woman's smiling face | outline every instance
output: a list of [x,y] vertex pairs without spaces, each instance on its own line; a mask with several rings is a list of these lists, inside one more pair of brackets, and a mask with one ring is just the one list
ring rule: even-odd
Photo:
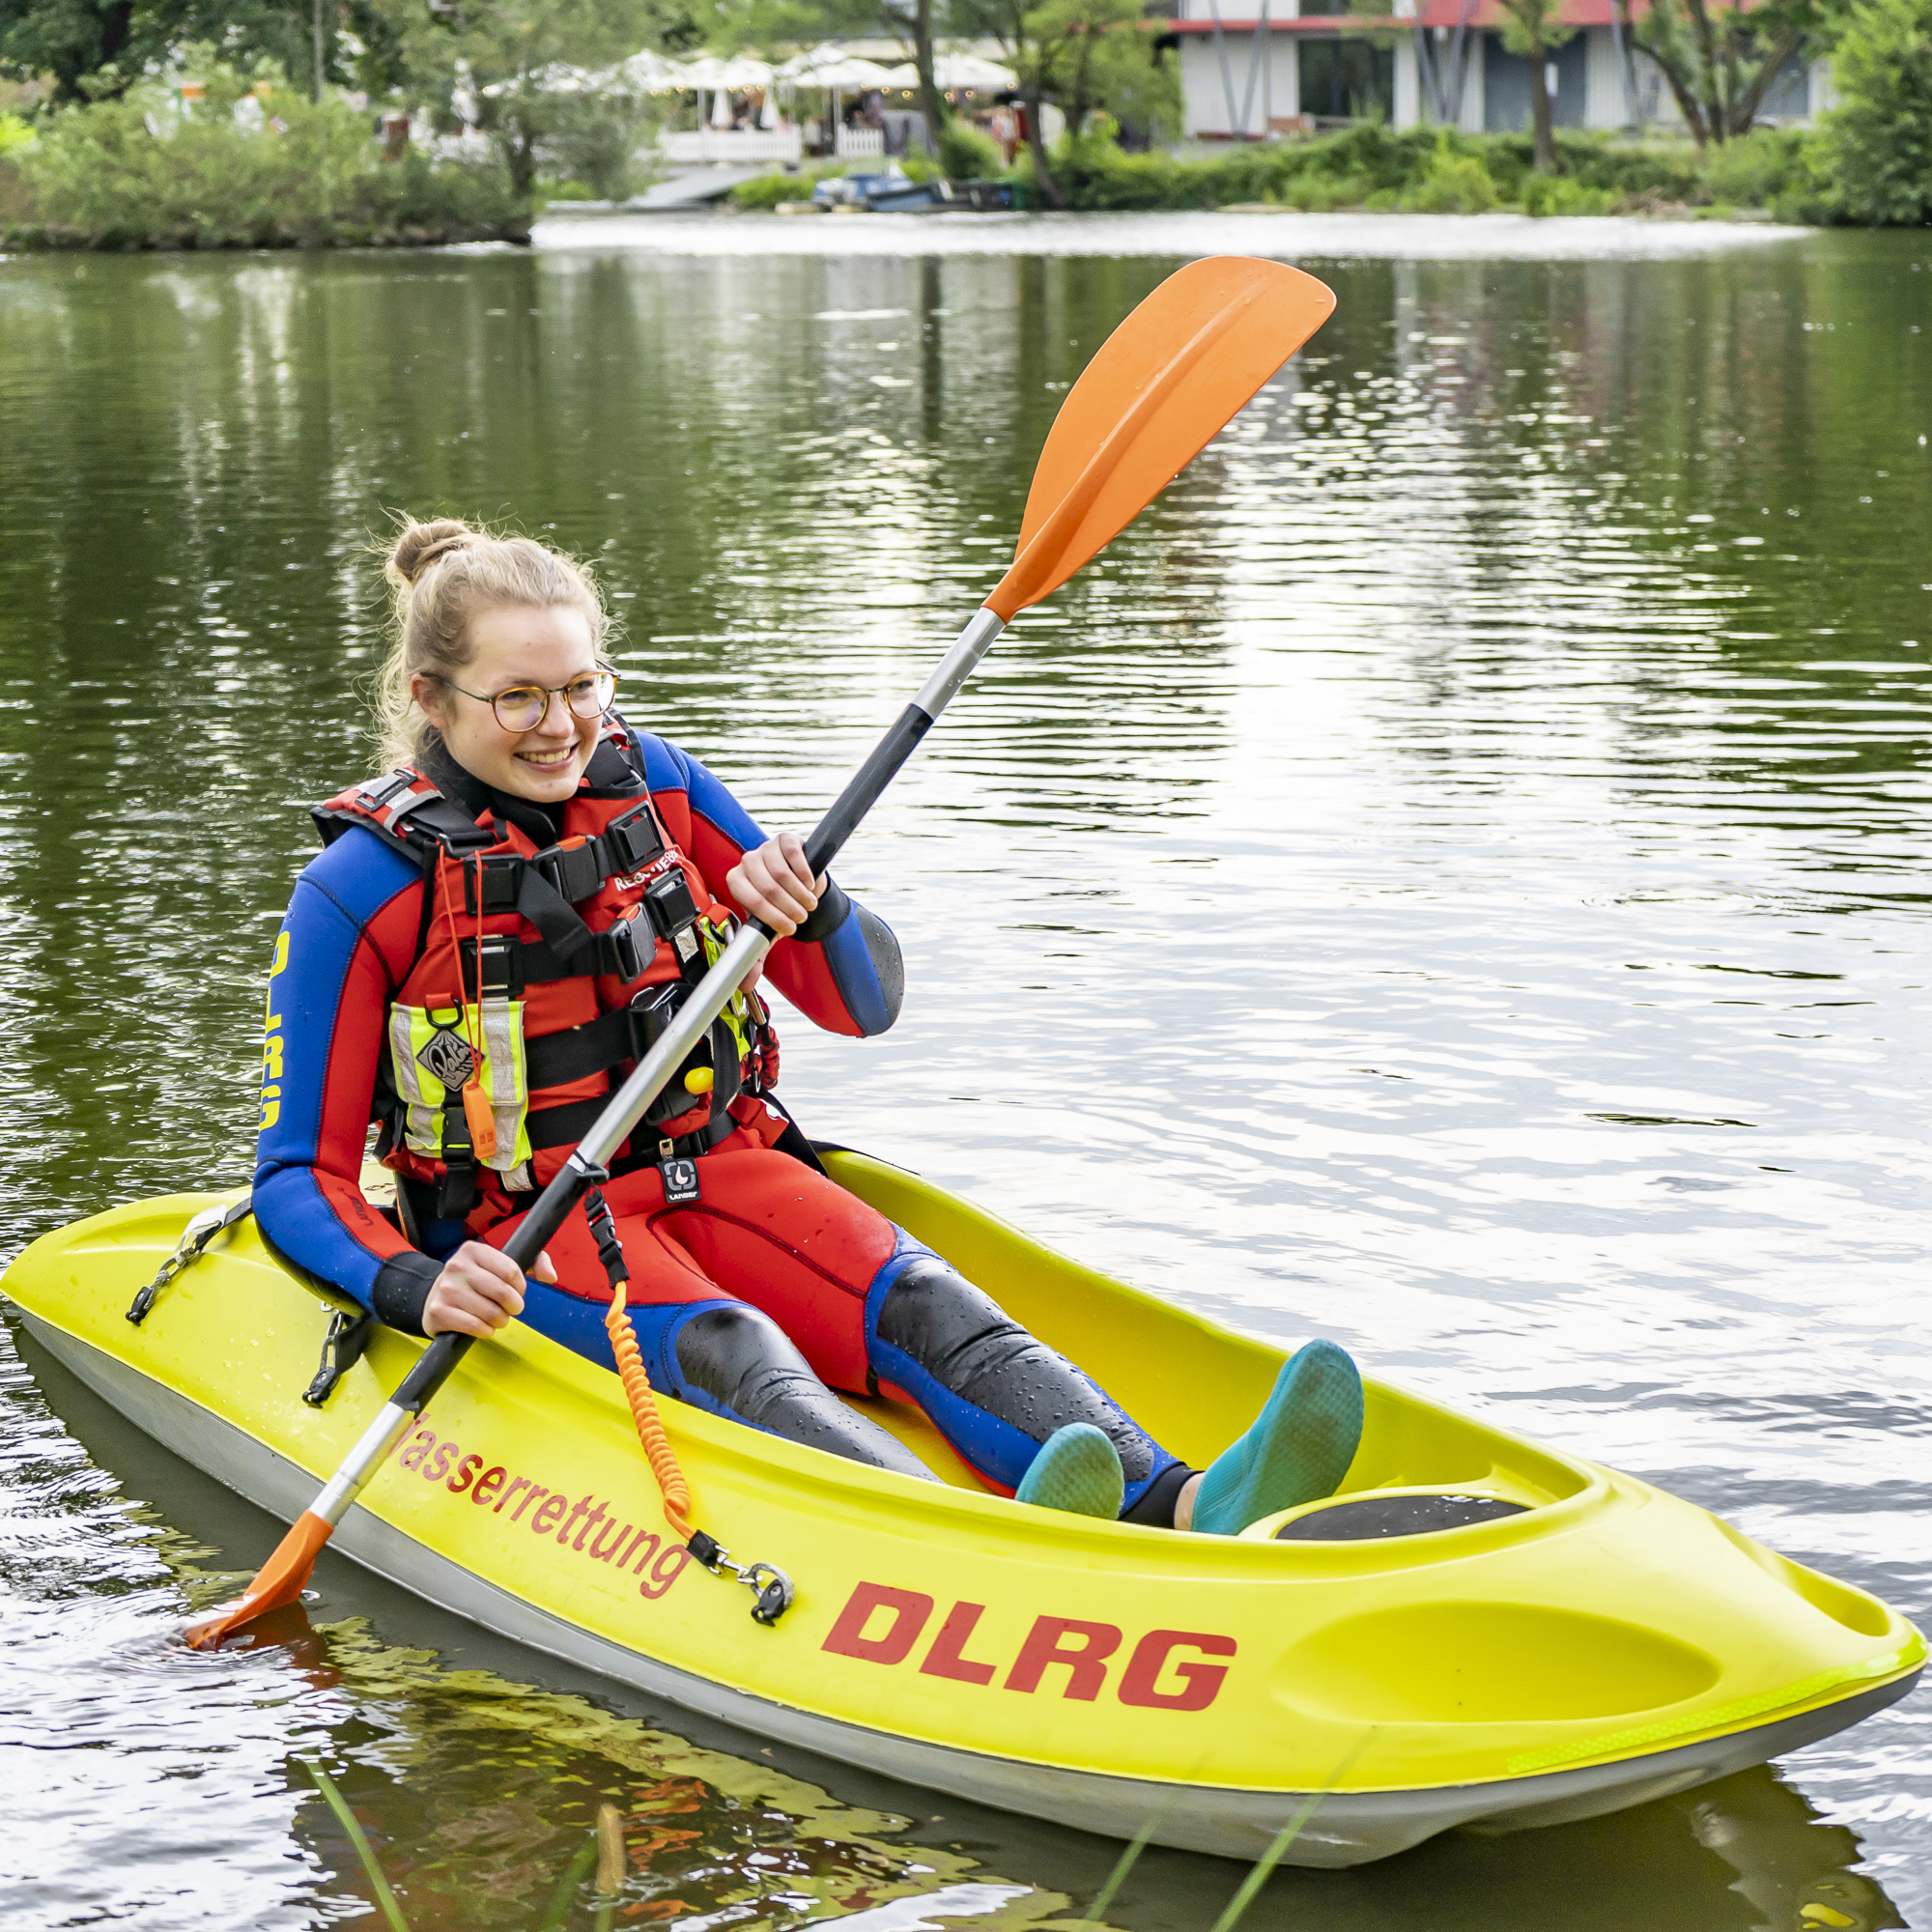
[[411,681],[416,701],[441,734],[450,755],[474,777],[499,791],[543,803],[556,803],[574,795],[597,743],[602,720],[574,717],[560,695],[552,696],[545,715],[534,728],[516,734],[500,726],[488,699],[518,685],[554,690],[597,671],[598,660],[589,624],[580,609],[565,607],[499,607],[483,612],[469,624],[470,659],[452,686],[421,672]]

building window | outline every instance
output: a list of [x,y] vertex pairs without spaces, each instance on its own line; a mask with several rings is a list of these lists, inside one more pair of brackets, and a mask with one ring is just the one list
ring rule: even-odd
[[[1529,62],[1506,51],[1500,34],[1487,34],[1485,39],[1484,93],[1485,129],[1492,132],[1523,130],[1531,126]],[[1548,65],[1554,69],[1555,86],[1551,105],[1553,126],[1578,128],[1585,126],[1587,69],[1587,35],[1578,32],[1548,58]]]
[[1325,120],[1391,119],[1393,99],[1393,50],[1361,39],[1320,39],[1303,37],[1298,46],[1299,112]]

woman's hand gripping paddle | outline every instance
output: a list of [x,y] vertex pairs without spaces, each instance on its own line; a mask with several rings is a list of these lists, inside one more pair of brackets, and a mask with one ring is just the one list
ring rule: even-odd
[[[1168,278],[1116,328],[1066,396],[1039,457],[1012,564],[946,656],[806,841],[811,872],[823,872],[1006,625],[1079,570],[1179,472],[1333,311],[1334,296],[1325,286],[1292,267],[1226,256],[1194,263]],[[741,928],[506,1243],[506,1256],[526,1270],[588,1188],[608,1177],[607,1164],[776,937],[754,920]],[[451,1332],[435,1339],[312,1505],[295,1523],[242,1599],[188,1628],[190,1645],[209,1648],[255,1619],[298,1600],[317,1555],[349,1507],[467,1352],[472,1338]]]

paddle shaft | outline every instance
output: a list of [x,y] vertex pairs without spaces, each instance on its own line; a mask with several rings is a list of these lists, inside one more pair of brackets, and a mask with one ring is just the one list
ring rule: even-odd
[[[771,928],[753,919],[742,926],[525,1217],[502,1252],[526,1273],[590,1184],[600,1179],[608,1163],[753,968],[762,961],[777,937]],[[806,840],[807,863],[814,877],[825,871],[1005,627],[1000,616],[984,607],[976,612],[922,689],[881,739]],[[441,1335],[425,1350],[313,1506],[314,1513],[332,1524],[453,1372],[476,1337],[454,1332]]]

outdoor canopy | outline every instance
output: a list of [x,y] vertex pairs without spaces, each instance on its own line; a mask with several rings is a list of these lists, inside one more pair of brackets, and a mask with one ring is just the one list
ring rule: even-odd
[[673,85],[689,90],[739,90],[770,86],[775,76],[773,67],[751,56],[737,55],[727,58],[708,56],[681,64],[675,68]]
[[777,77],[804,87],[850,89],[883,88],[894,84],[887,69],[879,64],[849,53],[836,43],[827,43],[787,60],[777,71]]
[[[991,92],[1014,90],[1017,86],[1016,74],[997,63],[970,53],[936,54],[934,61],[934,81],[940,91],[972,90]],[[920,84],[915,63],[908,62],[887,71],[883,84],[897,88],[913,89]]]

